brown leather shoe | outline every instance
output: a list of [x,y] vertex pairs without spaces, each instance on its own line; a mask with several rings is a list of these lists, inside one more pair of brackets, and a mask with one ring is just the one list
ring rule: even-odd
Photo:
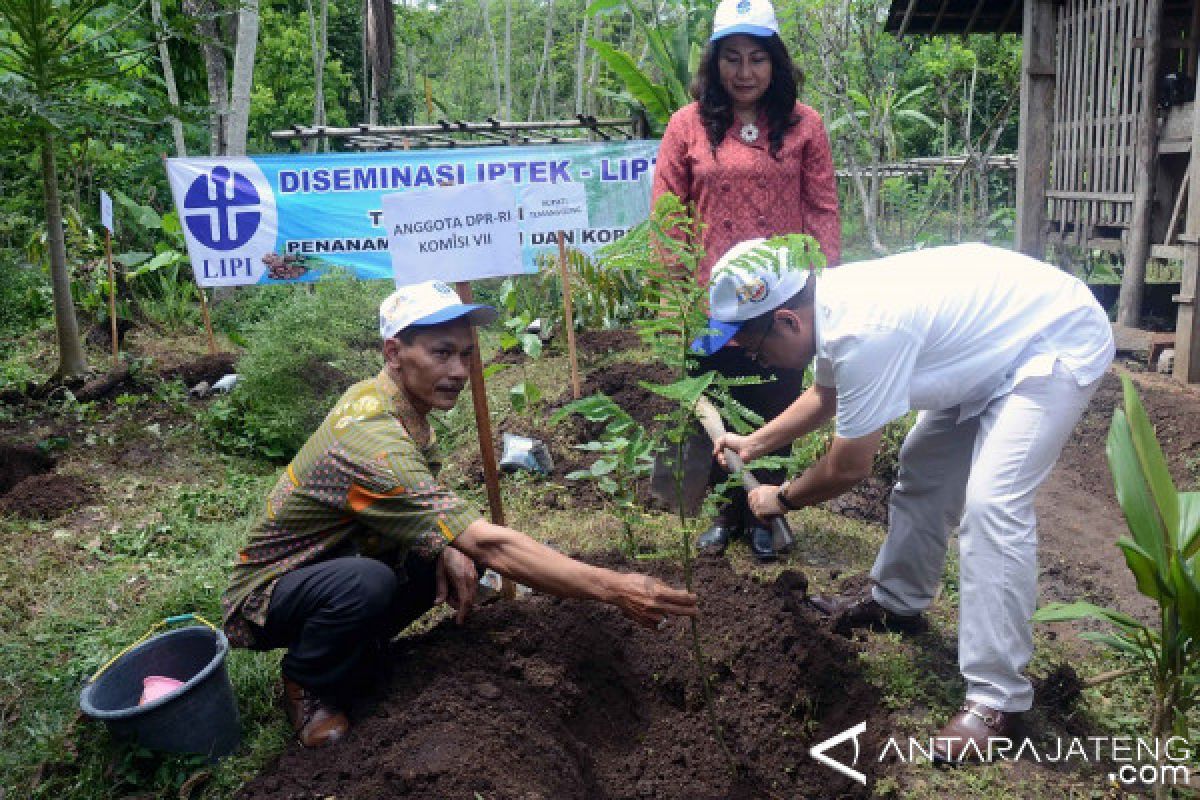
[[998,748],[1006,746],[997,739],[1008,739],[1010,748],[1016,739],[1020,713],[999,711],[979,703],[966,702],[955,716],[942,728],[934,739],[933,758],[935,763],[955,765],[967,762],[990,761],[992,756],[989,740]]
[[343,712],[316,694],[283,676],[283,701],[285,712],[302,745],[309,748],[316,748],[331,745],[344,738],[349,729],[349,721]]
[[851,631],[856,628],[867,628],[873,630],[886,630],[907,633],[920,633],[928,630],[928,624],[923,614],[904,615],[891,612],[882,606],[868,593],[833,596],[812,596],[809,602],[822,613],[831,618],[832,629],[840,635],[849,636]]

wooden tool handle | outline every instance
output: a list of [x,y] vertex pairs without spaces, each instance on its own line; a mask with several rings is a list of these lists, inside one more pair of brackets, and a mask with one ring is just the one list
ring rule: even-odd
[[[722,418],[717,410],[708,399],[702,396],[696,403],[695,414],[701,425],[714,443],[726,432]],[[749,470],[744,469],[744,465],[739,455],[727,447],[722,449],[730,473],[741,473],[743,485],[748,492],[760,487],[760,483]],[[774,545],[777,550],[785,550],[793,544],[793,536],[785,517],[781,515],[767,520],[773,532]]]

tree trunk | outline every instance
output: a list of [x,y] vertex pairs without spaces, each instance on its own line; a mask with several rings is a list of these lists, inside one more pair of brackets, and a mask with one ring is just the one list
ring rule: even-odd
[[495,36],[491,22],[490,7],[490,0],[480,0],[485,31],[490,48],[495,98],[495,115],[499,118],[503,118],[503,104],[502,87],[498,53]]
[[[314,12],[312,0],[306,0],[310,24],[310,42],[313,54],[314,78],[314,101],[313,126],[318,128],[326,124],[326,112],[323,91],[323,77],[327,47],[327,32],[328,0],[320,0],[320,18],[319,23]],[[322,141],[328,141],[322,138],[313,138],[310,144],[310,151],[316,153]]]
[[369,121],[370,91],[369,24],[369,0],[362,0],[361,7],[361,19],[362,23],[361,34],[361,65],[362,69],[360,121]]
[[62,212],[56,167],[54,137],[49,128],[44,128],[42,133],[41,154],[51,280],[59,357],[59,365],[55,375],[60,379],[72,378],[85,374],[87,370],[86,358],[82,346],[71,291],[69,270],[67,265]]
[[258,0],[241,0],[238,22],[230,106],[229,140],[227,150],[227,155],[242,156],[246,153],[251,92],[259,26],[259,9]]
[[545,24],[542,56],[531,95],[528,117],[528,121],[535,120],[536,106],[544,76],[546,72],[553,36],[553,18],[554,0],[547,0],[545,11]]
[[[162,18],[161,0],[151,0],[151,14],[158,41],[158,51],[168,98],[172,108],[177,111],[180,107],[180,100],[167,42],[166,33]],[[176,155],[181,158],[186,157],[187,152],[182,123],[177,114],[172,114],[169,118],[175,145]]]
[[584,16],[579,36],[576,63],[576,77],[574,101],[574,114],[583,114],[584,106],[584,81],[588,34],[588,29],[591,18],[590,16]]
[[210,107],[210,155],[217,156],[227,153],[228,135],[227,131],[229,110],[227,61],[221,45],[220,34],[216,21],[216,8],[213,0],[184,0],[184,12],[196,20],[196,26],[202,40],[201,48],[205,63]]
[[512,14],[512,0],[505,0],[504,62],[504,120],[512,120]]
[[[588,86],[596,86],[598,82],[600,63],[599,54],[593,50],[591,60],[590,74],[588,80]],[[596,110],[596,92],[588,92],[586,96],[586,113],[594,115]],[[594,21],[595,26],[593,34],[593,38],[600,39],[603,17],[597,16]]]

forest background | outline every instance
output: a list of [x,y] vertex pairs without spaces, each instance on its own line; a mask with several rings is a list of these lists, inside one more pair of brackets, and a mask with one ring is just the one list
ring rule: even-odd
[[[384,0],[153,0],[113,3],[96,0],[0,0],[0,300],[0,349],[14,345],[26,329],[57,319],[61,377],[81,373],[84,360],[71,343],[67,290],[84,327],[107,320],[98,193],[105,188],[119,200],[115,237],[118,277],[160,322],[184,323],[198,314],[162,164],[163,156],[278,152],[295,146],[272,141],[269,132],[297,125],[410,124],[447,120],[536,120],[646,113],[656,136],[670,111],[688,101],[685,90],[711,26],[712,3],[671,0],[454,0],[394,3]],[[804,77],[802,99],[823,113],[840,170],[847,257],[963,238],[1008,240],[1014,217],[1011,173],[994,170],[985,156],[1015,151],[1020,44],[1015,36],[909,37],[900,40],[883,31],[888,6],[880,0],[782,0],[776,5],[790,50]],[[888,177],[880,165],[908,157],[966,155],[967,164],[928,172],[920,178]],[[0,365],[0,385],[25,381],[21,360]]]

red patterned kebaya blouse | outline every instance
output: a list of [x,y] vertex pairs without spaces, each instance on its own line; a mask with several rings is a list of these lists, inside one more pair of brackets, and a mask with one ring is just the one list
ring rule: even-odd
[[797,123],[785,135],[777,159],[769,154],[765,113],[758,118],[759,137],[751,144],[740,139],[737,123],[728,130],[714,157],[696,102],[677,111],[669,121],[659,151],[653,183],[653,199],[672,191],[686,204],[694,204],[699,218],[706,225],[701,237],[706,253],[699,270],[699,279],[707,284],[713,263],[733,245],[747,239],[794,233],[808,233],[818,241],[830,266],[838,264],[840,256],[840,225],[834,169],[828,137],[819,114],[807,105],[796,103]]

